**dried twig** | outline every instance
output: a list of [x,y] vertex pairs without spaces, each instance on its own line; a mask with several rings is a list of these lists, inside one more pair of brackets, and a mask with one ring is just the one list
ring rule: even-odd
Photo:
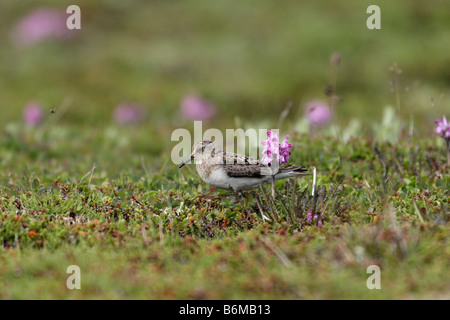
[[262,237],[260,240],[263,244],[273,252],[275,253],[278,258],[283,264],[283,265],[287,267],[291,267],[292,263],[291,262],[284,252],[281,251],[281,250],[266,239]]

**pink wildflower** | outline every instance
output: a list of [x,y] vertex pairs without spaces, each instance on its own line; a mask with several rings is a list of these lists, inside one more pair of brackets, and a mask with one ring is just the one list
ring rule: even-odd
[[182,101],[180,106],[183,116],[188,119],[193,120],[207,121],[212,119],[216,114],[216,107],[211,103],[197,96],[193,95],[187,95]]
[[261,143],[264,147],[263,152],[262,150],[263,156],[261,162],[266,165],[271,164],[274,156],[278,160],[280,164],[283,163],[287,163],[290,155],[292,153],[288,150],[292,148],[292,144],[288,143],[289,136],[286,136],[281,145],[279,142],[279,136],[277,132],[273,132],[269,129],[267,132],[267,139]]
[[63,39],[69,37],[71,34],[66,25],[66,21],[67,17],[64,11],[50,8],[40,8],[33,11],[20,20],[12,30],[11,35],[13,42],[19,45],[31,45],[49,39]]
[[43,118],[43,113],[42,109],[37,103],[33,102],[31,102],[26,105],[23,112],[23,116],[24,122],[28,125],[34,126],[38,125],[42,122]]
[[331,112],[329,106],[324,102],[319,100],[315,100],[307,104],[305,108],[305,113],[308,120],[311,125],[316,126],[324,126],[328,124],[331,120]]

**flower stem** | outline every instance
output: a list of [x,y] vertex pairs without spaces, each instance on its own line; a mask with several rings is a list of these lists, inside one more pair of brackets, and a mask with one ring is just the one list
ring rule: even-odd
[[275,175],[272,175],[272,196],[275,200]]
[[449,167],[450,169],[450,139],[446,139],[447,151],[447,167]]

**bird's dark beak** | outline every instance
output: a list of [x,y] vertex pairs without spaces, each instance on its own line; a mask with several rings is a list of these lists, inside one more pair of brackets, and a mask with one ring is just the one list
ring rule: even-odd
[[180,164],[179,169],[182,168],[182,167],[193,159],[193,156],[191,156],[191,157],[184,161]]

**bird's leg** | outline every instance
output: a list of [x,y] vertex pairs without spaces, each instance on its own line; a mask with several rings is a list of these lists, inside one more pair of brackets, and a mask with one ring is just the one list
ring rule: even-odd
[[206,198],[210,198],[211,196],[210,192],[211,193],[214,192],[218,189],[214,187],[211,187],[207,192],[200,195],[198,197],[202,199],[205,197]]
[[244,195],[242,191],[235,191],[233,188],[232,190],[236,199],[236,202],[239,202],[241,204],[245,211],[246,218],[250,216],[250,213],[247,208],[248,201],[247,200],[247,204],[243,205],[245,204],[241,201],[241,196],[245,196]]
[[247,213],[247,217],[251,216],[250,215],[250,213],[247,209],[248,206],[249,208],[250,200],[250,192],[246,193],[242,192],[243,196],[244,195],[246,199],[246,208],[245,206]]
[[205,193],[208,195],[212,192],[215,192],[217,189],[218,188],[212,187]]
[[230,187],[231,190],[235,198],[236,203],[241,202],[239,196],[238,192],[232,188]]

